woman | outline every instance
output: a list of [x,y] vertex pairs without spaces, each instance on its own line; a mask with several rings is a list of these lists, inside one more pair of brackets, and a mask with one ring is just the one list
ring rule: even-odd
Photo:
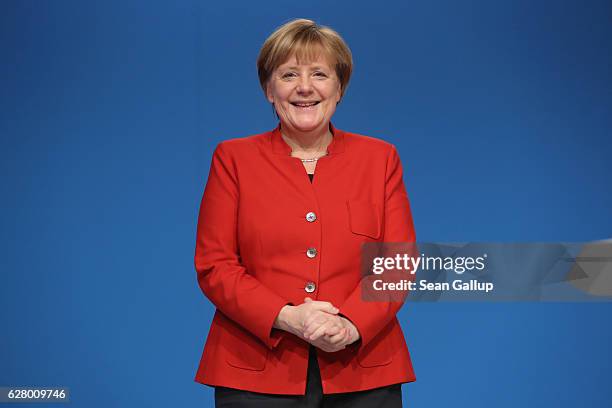
[[354,407],[401,407],[401,384],[415,380],[409,354],[396,315],[402,302],[365,302],[361,295],[360,248],[365,242],[413,242],[415,237],[408,199],[403,183],[401,164],[395,148],[384,141],[339,130],[329,122],[348,85],[352,69],[351,51],[335,31],[300,18],[281,26],[264,43],[257,62],[260,83],[281,122],[270,132],[222,142],[215,150],[199,213],[195,261],[199,286],[217,308],[195,380],[216,387],[215,398],[218,406],[247,407],[347,406]]

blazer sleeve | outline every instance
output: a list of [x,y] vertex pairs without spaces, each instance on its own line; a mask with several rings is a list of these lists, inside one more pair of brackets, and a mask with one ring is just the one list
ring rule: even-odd
[[208,179],[201,202],[197,227],[195,255],[195,266],[199,286],[208,299],[226,316],[254,335],[270,348],[276,347],[281,339],[283,332],[272,327],[281,307],[290,303],[261,283],[241,265],[237,239],[237,222],[239,195],[238,181],[231,152],[222,142],[214,152]]
[[[414,243],[416,239],[409,201],[405,188],[403,180],[401,163],[395,147],[392,146],[387,158],[385,182],[384,225],[384,233],[381,242],[392,243],[407,242]],[[395,316],[405,301],[406,296],[402,296],[400,300],[395,299],[391,301],[371,301],[365,302],[362,298],[362,283],[371,284],[372,275],[364,277],[339,308],[341,314],[351,321],[359,331],[361,338],[355,345],[357,347],[361,346],[365,347]]]

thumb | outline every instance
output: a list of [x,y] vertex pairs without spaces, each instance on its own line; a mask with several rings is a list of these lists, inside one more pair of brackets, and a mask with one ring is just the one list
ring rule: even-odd
[[320,301],[316,302],[311,299],[312,298],[306,297],[304,300],[305,303],[308,303],[315,302],[313,306],[317,310],[332,314],[336,314],[339,313],[339,309],[335,307],[331,303],[327,302]]
[[334,315],[339,313],[339,309],[334,306],[330,303],[326,302],[318,309],[327,313],[334,314]]
[[339,309],[331,304],[330,305],[328,309],[327,312],[333,314],[337,314],[339,313]]

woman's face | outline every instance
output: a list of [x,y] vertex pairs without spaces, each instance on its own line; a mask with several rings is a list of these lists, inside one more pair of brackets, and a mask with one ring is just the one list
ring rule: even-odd
[[293,56],[287,61],[278,67],[273,73],[267,85],[267,98],[273,104],[280,119],[282,127],[294,132],[309,132],[326,129],[338,103],[341,96],[340,85],[334,69],[322,55],[312,62],[298,64],[297,59]]

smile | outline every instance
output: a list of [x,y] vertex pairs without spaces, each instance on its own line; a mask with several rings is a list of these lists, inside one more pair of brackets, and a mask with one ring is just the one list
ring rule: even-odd
[[319,101],[316,101],[312,102],[291,102],[291,106],[292,105],[298,108],[305,109],[311,108],[315,106],[321,102]]

